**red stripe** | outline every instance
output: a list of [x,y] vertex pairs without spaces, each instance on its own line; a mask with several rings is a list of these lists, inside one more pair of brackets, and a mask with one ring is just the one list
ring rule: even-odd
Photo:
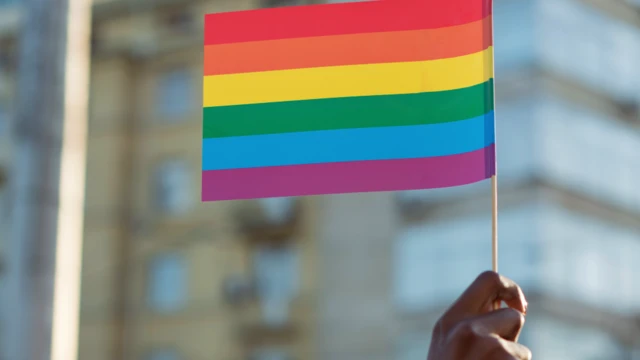
[[484,180],[495,174],[495,146],[491,145],[483,149],[463,154],[429,158],[350,162],[225,170],[202,171],[202,201],[209,201],[328,194],[425,189],[458,186]]
[[415,30],[460,25],[480,20],[491,14],[491,0],[385,0],[368,2],[285,7],[225,13],[209,14],[205,16],[205,27],[204,44],[208,45],[305,37],[340,35],[362,33]]
[[370,33],[288,39],[215,45],[209,45],[204,47],[204,76],[239,73],[336,66],[434,60],[469,55],[486,49],[492,45],[491,15],[484,19],[458,26],[435,29]]

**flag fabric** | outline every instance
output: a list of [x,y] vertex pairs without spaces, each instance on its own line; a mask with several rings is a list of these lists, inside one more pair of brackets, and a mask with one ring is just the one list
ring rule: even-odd
[[456,186],[484,180],[495,174],[494,96],[491,0],[387,0],[383,1],[302,6],[205,15],[203,100],[202,201],[362,192],[408,190]]

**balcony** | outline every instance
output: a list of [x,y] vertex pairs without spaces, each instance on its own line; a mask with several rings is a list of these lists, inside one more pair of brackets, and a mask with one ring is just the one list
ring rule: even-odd
[[237,332],[243,343],[248,347],[258,347],[266,345],[279,344],[289,344],[297,340],[302,331],[302,318],[305,314],[310,312],[301,304],[294,301],[282,299],[269,299],[264,297],[243,308],[239,315]]
[[[583,214],[558,203],[556,196],[543,191],[540,195],[518,206],[502,207],[500,213],[500,233],[503,240],[500,245],[501,272],[518,282],[528,292],[535,292],[568,301],[573,301],[622,316],[632,316],[640,312],[640,290],[634,276],[640,269],[639,264],[635,259],[640,251],[640,237],[637,225],[619,226],[610,220],[594,215]],[[486,212],[432,220],[408,227],[399,238],[397,248],[399,278],[396,299],[399,307],[410,313],[417,309],[423,309],[450,303],[473,279],[474,275],[487,269],[491,261],[489,241],[491,237],[491,215]],[[448,274],[446,278],[438,277],[442,273]]]
[[[640,132],[638,127],[606,114],[593,112],[571,102],[541,93],[534,93],[530,98],[500,104],[500,115],[496,120],[499,184],[501,192],[539,180],[600,203],[604,206],[617,208],[621,211],[636,215],[640,213],[640,194],[637,190],[636,179],[640,178],[640,166],[636,158],[640,151]],[[400,193],[399,201],[406,218],[431,212],[440,204],[449,204],[461,200],[480,199],[485,205],[491,193],[489,183],[485,182],[454,188]]]
[[246,357],[249,360],[293,360],[298,358],[292,356],[289,351],[284,348],[275,348],[268,347],[256,349],[252,352]]
[[295,234],[299,226],[301,214],[301,204],[299,200],[295,198],[270,198],[251,201],[242,204],[236,213],[236,218],[242,232],[246,235],[249,240],[255,240],[265,242],[279,242],[286,241]]

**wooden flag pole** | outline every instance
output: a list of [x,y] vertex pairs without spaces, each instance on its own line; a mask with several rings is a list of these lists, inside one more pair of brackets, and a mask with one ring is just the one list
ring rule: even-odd
[[[491,177],[492,191],[492,269],[494,272],[498,272],[498,202],[497,179],[497,174]],[[501,307],[501,301],[496,301],[493,306],[495,311]]]
[[498,272],[498,203],[497,180],[497,175],[493,175],[491,178],[492,188],[492,269],[494,272]]
[[[494,174],[491,178],[492,192],[492,270],[497,273],[498,271],[498,195],[497,172],[497,158],[494,159]],[[495,38],[493,28],[493,17],[491,23],[491,30],[492,44],[495,44]],[[499,309],[501,306],[501,301],[496,301],[493,306],[495,310]],[[490,1],[492,14],[493,12],[494,2]],[[495,74],[495,62],[492,63],[493,70],[493,74]],[[497,147],[493,155],[497,157]],[[495,98],[494,96],[493,100],[494,110],[495,108]],[[494,139],[496,138],[495,127],[494,128]],[[494,95],[495,95],[495,82],[494,84]]]

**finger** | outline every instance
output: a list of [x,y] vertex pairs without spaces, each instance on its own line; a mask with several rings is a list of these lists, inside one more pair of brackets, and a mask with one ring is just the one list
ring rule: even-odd
[[506,308],[484,314],[469,320],[472,328],[475,333],[487,336],[497,336],[503,339],[514,342],[517,341],[525,322],[523,314],[516,310],[510,308]]
[[530,350],[526,347],[517,343],[505,340],[495,336],[489,336],[482,341],[480,348],[478,348],[477,352],[483,355],[481,359],[502,360],[531,360],[532,356]]
[[513,359],[520,360],[532,360],[532,354],[530,350],[526,346],[513,342],[507,341],[503,341],[503,345],[509,355],[513,357]]
[[480,275],[461,296],[454,305],[456,312],[463,312],[467,314],[481,314],[493,310],[493,304],[497,301],[503,301],[510,307],[526,315],[527,306],[527,302],[521,289],[516,283],[509,279],[494,272],[488,271]]

